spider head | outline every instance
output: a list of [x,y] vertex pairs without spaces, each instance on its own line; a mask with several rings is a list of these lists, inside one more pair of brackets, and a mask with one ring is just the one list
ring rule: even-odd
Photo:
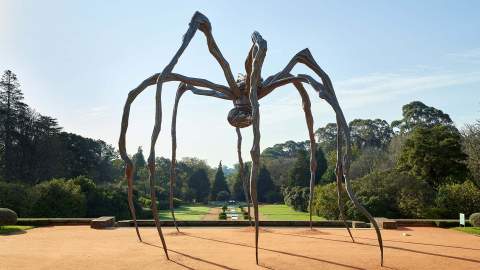
[[235,127],[242,128],[250,126],[252,123],[252,109],[250,105],[249,104],[247,105],[237,105],[232,109],[230,111],[228,115],[227,119],[230,124]]

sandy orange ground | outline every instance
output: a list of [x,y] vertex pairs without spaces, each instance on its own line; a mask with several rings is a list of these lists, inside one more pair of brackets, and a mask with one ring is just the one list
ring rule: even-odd
[[[359,229],[352,231],[359,243],[351,243],[344,229],[324,229],[311,232],[305,229],[285,228],[273,228],[261,233],[260,266],[255,265],[253,242],[253,232],[247,228],[183,228],[183,234],[177,234],[170,228],[165,230],[171,261],[166,260],[158,237],[154,228],[140,228],[145,243],[138,242],[133,228],[120,228],[108,230],[94,230],[84,226],[64,226],[32,229],[23,234],[4,236],[0,236],[0,269],[103,269],[127,269],[131,270],[164,269],[476,269],[480,269],[480,238],[452,230],[433,228],[406,228],[399,230],[382,230],[385,241],[385,268],[379,267],[379,254],[373,230]],[[401,236],[405,232],[412,236]]]

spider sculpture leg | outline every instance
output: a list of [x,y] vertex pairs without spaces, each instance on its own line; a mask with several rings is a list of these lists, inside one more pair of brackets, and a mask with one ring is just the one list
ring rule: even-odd
[[[307,93],[303,87],[302,83],[309,83],[309,80],[306,75],[293,76],[287,72],[283,77],[283,79],[278,79],[263,87],[260,96],[262,98],[275,89],[281,86],[291,83],[296,87],[298,91],[302,98],[307,124],[309,130],[310,142],[315,141],[313,130],[313,118],[310,128],[309,120],[312,116],[311,115],[310,107],[304,104],[310,104],[310,100]],[[353,236],[347,223],[343,215],[344,209],[343,201],[339,200],[338,203],[339,204],[340,216],[353,242],[354,242]],[[315,154],[311,152],[311,173],[310,190],[313,190],[314,183],[315,175],[314,175],[316,168],[316,160],[314,165],[312,162]],[[341,176],[342,174],[341,171],[336,174],[341,178],[336,178],[341,182],[337,182],[337,191],[340,193],[342,187]],[[313,198],[312,192],[309,193],[312,195],[309,199],[309,205],[312,206]],[[310,207],[310,218],[312,213],[312,209]],[[310,225],[312,224],[312,220],[310,219]],[[310,148],[314,147],[311,143]],[[311,81],[314,78],[309,77]]]
[[237,149],[239,164],[239,176],[243,186],[245,201],[247,205],[248,217],[250,225],[252,225],[251,215],[250,210],[250,201],[249,196],[247,179],[245,173],[245,167],[243,161],[241,152],[242,138],[240,128],[236,127],[237,139]]
[[308,95],[305,89],[301,83],[295,82],[293,84],[297,89],[302,99],[303,108],[305,115],[308,130],[309,134],[310,146],[310,175],[311,173],[310,182],[309,207],[309,213],[310,229],[313,229],[312,224],[313,200],[313,198],[316,174],[317,167],[316,156],[316,143],[313,128],[313,118],[311,110],[311,103]]
[[[284,70],[271,77],[267,78],[266,83],[263,87],[260,96],[263,97],[278,87],[290,83],[301,82],[310,84],[319,95],[319,97],[327,101],[335,111],[338,129],[337,150],[337,178],[337,182],[343,178],[346,190],[349,197],[357,209],[363,213],[370,221],[374,227],[376,232],[380,250],[381,260],[381,265],[383,265],[383,244],[381,234],[377,223],[368,211],[361,205],[351,187],[351,183],[348,177],[351,156],[350,133],[348,126],[335,94],[331,81],[327,74],[318,66],[308,50],[306,49],[297,54],[290,62]],[[289,72],[297,62],[303,63],[312,69],[322,80],[323,84],[316,81],[311,77],[307,75],[299,75],[292,78]],[[347,148],[343,151],[343,144],[344,140]],[[342,208],[343,204],[338,207]],[[347,230],[349,230],[347,225]]]
[[178,103],[181,97],[186,90],[185,84],[181,83],[178,88],[175,99],[175,103],[172,116],[171,131],[172,142],[171,163],[170,171],[169,188],[170,188],[169,193],[169,205],[172,216],[176,230],[179,232],[179,228],[178,228],[175,216],[173,201],[173,195],[174,187],[176,180],[176,150],[177,146],[176,139],[176,119],[178,107]]
[[[337,161],[342,159],[340,152],[337,151],[336,175],[337,199],[339,210],[340,219],[343,221],[344,225],[348,232],[353,243],[354,242],[355,242],[354,238],[348,225],[346,221],[344,207],[344,203],[342,199],[343,177],[343,171],[341,165],[340,167],[341,163]],[[337,124],[337,136],[336,138],[337,142],[337,146],[341,144],[342,137],[341,136],[341,132]]]
[[250,77],[250,91],[249,98],[252,109],[253,144],[250,151],[252,162],[252,166],[250,176],[250,194],[254,210],[255,230],[255,246],[256,262],[258,265],[258,250],[259,228],[259,219],[257,191],[257,179],[259,168],[260,146],[260,132],[259,127],[260,119],[258,97],[258,93],[261,76],[261,70],[267,49],[267,43],[257,31],[252,34],[252,39],[254,46],[252,52],[252,61]]
[[[125,171],[125,175],[127,179],[128,187],[128,202],[133,221],[139,241],[142,241],[139,231],[137,222],[135,209],[133,203],[133,175],[134,167],[132,162],[126,151],[126,133],[128,128],[129,116],[131,105],[138,95],[144,91],[149,86],[156,84],[161,74],[157,73],[144,80],[139,86],[129,92],[127,99],[125,103],[122,118],[121,129],[119,141],[119,150],[121,157],[125,162],[126,166]],[[178,81],[196,86],[205,87],[211,89],[219,95],[231,100],[233,97],[229,88],[225,86],[216,84],[204,79],[193,78],[173,73],[171,73],[164,76],[164,81]],[[166,253],[166,246],[163,247]]]
[[[193,16],[189,25],[189,27],[183,38],[181,46],[169,63],[162,72],[157,81],[156,102],[156,110],[155,125],[152,134],[150,153],[149,160],[153,163],[156,161],[154,160],[155,154],[154,149],[161,127],[161,97],[162,85],[165,80],[165,76],[171,73],[178,61],[178,60],[185,50],[194,36],[197,30],[202,31],[205,35],[207,40],[207,44],[210,52],[220,65],[223,71],[230,88],[228,92],[231,91],[239,96],[240,92],[237,86],[234,79],[228,63],[221,53],[213,37],[211,30],[212,28],[208,18],[199,12],[196,12]],[[173,219],[176,225],[176,220],[174,216],[172,194],[170,194],[171,210]],[[171,182],[170,185],[174,185]],[[176,227],[178,231],[178,226],[176,226]]]
[[[197,11],[192,18],[187,31],[184,36],[180,47],[169,63],[163,70],[157,79],[155,124],[152,132],[150,150],[150,154],[148,160],[149,174],[151,189],[154,190],[155,168],[155,145],[159,135],[161,128],[162,109],[161,108],[161,95],[163,82],[165,81],[167,76],[170,75],[178,60],[183,53],[194,36],[197,30],[203,31],[207,39],[207,44],[210,52],[219,63],[223,70],[230,87],[228,90],[229,93],[233,92],[239,96],[240,92],[235,82],[228,63],[224,58],[219,49],[215,41],[211,32],[211,25],[207,17]],[[163,244],[164,250],[168,257],[166,246],[160,226],[154,198],[154,191],[152,194],[152,212],[158,232]]]

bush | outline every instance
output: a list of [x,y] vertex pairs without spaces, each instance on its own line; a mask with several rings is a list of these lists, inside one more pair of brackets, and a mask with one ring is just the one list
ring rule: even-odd
[[480,213],[474,213],[470,215],[469,220],[472,226],[476,227],[480,227]]
[[225,201],[229,200],[230,196],[230,194],[226,191],[221,191],[219,192],[218,193],[216,199],[218,201]]
[[[330,219],[334,220],[338,219],[340,214],[338,206],[338,197],[336,183],[331,183],[315,187],[313,204],[314,212],[319,216],[325,217],[326,219]],[[342,197],[345,206],[348,199],[348,195],[346,193],[345,189],[341,189],[343,190]]]
[[307,211],[309,199],[309,188],[305,187],[297,186],[293,187],[286,187],[283,191],[284,200],[285,204],[292,207],[297,211]]
[[222,220],[226,220],[227,218],[227,216],[225,212],[221,212],[220,214],[219,212],[219,219]]
[[49,181],[41,183],[33,187],[34,196],[36,197],[35,203],[32,208],[31,216],[36,217],[84,217],[86,213],[86,200],[85,196],[81,191],[81,186],[73,182],[62,179],[53,179]]
[[30,188],[21,184],[1,182],[0,180],[0,207],[9,208],[16,212],[21,217],[26,217],[29,215],[29,211],[33,204]]
[[[370,174],[362,178],[352,181],[353,189],[359,200],[373,216],[379,217],[396,218],[402,217],[411,218],[419,218],[424,217],[433,201],[433,191],[425,182],[418,180],[407,174],[394,171],[378,172]],[[321,186],[317,186],[315,190],[313,206],[317,215],[325,217],[329,219],[336,219],[339,217],[338,200],[336,183],[331,183]],[[349,199],[344,187],[342,190],[342,198],[346,207],[345,211],[348,218],[354,220],[362,220],[366,221],[366,217],[355,208],[353,204]]]
[[13,210],[6,208],[0,208],[0,226],[8,225],[12,225],[16,224],[18,216],[17,215]]
[[444,218],[458,218],[458,213],[463,213],[467,216],[474,213],[480,209],[480,189],[474,184],[470,181],[467,181],[461,184],[446,184],[439,187],[437,196],[436,201],[437,207],[441,209],[445,209],[441,217]]
[[[115,216],[117,220],[124,219],[130,219],[131,215],[130,210],[128,204],[128,199],[127,192],[121,189],[111,186],[103,188],[96,188],[93,193],[88,196],[87,207],[87,217],[111,216]],[[142,207],[136,198],[138,193],[134,192],[133,201],[134,207],[136,211],[137,218],[141,218],[145,216]],[[148,217],[151,218],[151,215]]]
[[223,205],[222,208],[222,212],[226,212],[227,208],[228,209],[227,205]]

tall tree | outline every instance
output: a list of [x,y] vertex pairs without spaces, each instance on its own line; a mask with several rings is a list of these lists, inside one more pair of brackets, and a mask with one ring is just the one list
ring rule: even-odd
[[225,176],[223,172],[223,169],[221,161],[220,162],[218,168],[216,172],[214,181],[212,186],[210,200],[215,201],[219,192],[224,191],[230,193],[228,187]]
[[288,174],[289,178],[288,186],[295,186],[308,187],[310,182],[310,164],[309,155],[306,150],[301,150],[297,152],[296,159],[293,165],[290,169]]
[[198,169],[189,177],[188,182],[188,189],[187,193],[190,194],[192,200],[193,199],[197,202],[206,202],[210,193],[210,181],[209,181],[207,173],[205,169]]
[[277,192],[277,188],[274,183],[271,177],[270,173],[265,166],[262,166],[259,171],[257,182],[258,200],[261,202],[270,202],[268,195],[272,193],[273,192]]
[[406,171],[419,178],[426,181],[433,187],[437,187],[446,182],[460,182],[464,180],[467,173],[467,169],[465,163],[466,157],[461,148],[461,139],[459,133],[444,125],[438,125],[431,128],[416,127],[405,142],[400,158],[397,165],[400,170]]
[[143,150],[141,146],[139,146],[136,153],[132,156],[133,163],[135,168],[134,176],[134,180],[139,180],[139,174],[138,172],[143,168],[145,168],[146,164],[145,158],[143,154]]
[[3,178],[7,180],[13,180],[15,173],[15,169],[13,165],[16,163],[14,159],[14,149],[13,149],[17,135],[17,122],[20,118],[20,113],[26,109],[26,104],[22,103],[23,98],[23,94],[20,89],[20,84],[15,74],[11,70],[6,70],[3,74],[0,81],[0,94],[1,124],[2,126],[0,130],[2,132],[1,141],[2,153],[3,151],[2,170]]
[[398,128],[401,133],[407,133],[412,131],[417,127],[432,127],[438,125],[444,125],[456,130],[456,129],[449,115],[440,110],[433,107],[428,106],[423,103],[419,101],[414,101],[407,104],[402,107],[402,113],[403,119],[394,121],[391,123],[392,128]]
[[477,186],[480,187],[480,120],[477,120],[475,124],[467,125],[465,127],[462,131],[462,135],[463,139],[462,142],[463,148],[468,157],[467,161],[467,165],[472,175],[472,177]]

